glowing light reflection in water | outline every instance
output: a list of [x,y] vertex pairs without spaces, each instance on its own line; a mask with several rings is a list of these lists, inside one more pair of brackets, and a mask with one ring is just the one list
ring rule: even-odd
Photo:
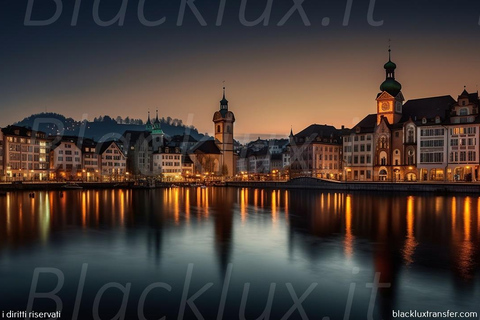
[[[2,297],[10,286],[16,285],[20,293],[28,294],[29,283],[11,283],[5,272],[15,272],[28,282],[31,278],[32,268],[37,265],[57,267],[66,273],[77,274],[82,263],[90,263],[93,270],[110,270],[97,278],[93,272],[89,283],[106,282],[110,272],[122,283],[140,280],[147,283],[153,279],[174,279],[172,285],[183,287],[183,279],[177,279],[179,269],[191,262],[201,270],[202,279],[222,279],[230,261],[234,264],[235,280],[232,284],[233,295],[240,295],[243,287],[238,280],[255,284],[291,282],[300,288],[317,281],[329,296],[322,306],[331,318],[343,318],[335,310],[344,310],[349,283],[357,283],[359,288],[372,281],[372,274],[382,272],[382,279],[392,284],[392,289],[380,289],[377,312],[385,318],[390,316],[382,310],[430,308],[440,305],[450,309],[470,310],[477,307],[473,292],[480,291],[478,279],[480,224],[480,197],[458,196],[453,197],[328,193],[316,191],[213,188],[173,188],[153,190],[109,190],[95,191],[37,192],[34,199],[23,193],[11,193],[0,199],[0,253],[9,259],[1,259],[2,283],[6,283],[0,290]],[[371,292],[358,289],[354,301],[368,301]],[[354,315],[366,312],[367,304],[356,303]],[[174,318],[178,308],[167,309],[164,313]],[[318,303],[305,301],[305,308],[318,308]],[[422,300],[426,289],[432,305]],[[8,308],[22,305],[10,299]],[[265,301],[258,293],[252,291],[258,301]],[[352,273],[352,267],[358,267],[359,273]],[[112,243],[111,238],[120,239]]]

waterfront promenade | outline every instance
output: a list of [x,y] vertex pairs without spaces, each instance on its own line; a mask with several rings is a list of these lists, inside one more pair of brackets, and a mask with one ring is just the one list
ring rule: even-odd
[[[229,181],[224,184],[228,187],[251,188],[276,189],[312,189],[330,191],[356,191],[387,192],[425,192],[448,193],[476,193],[480,194],[480,182],[378,182],[343,182],[305,177],[301,177],[286,181]],[[22,183],[0,183],[0,191],[24,191],[57,190],[66,190],[66,182],[24,182]],[[116,189],[120,188],[124,189],[137,188],[133,182],[126,183],[77,182],[77,184],[84,189]],[[171,187],[169,183],[163,183],[156,188]],[[186,183],[175,183],[179,186],[190,186]]]

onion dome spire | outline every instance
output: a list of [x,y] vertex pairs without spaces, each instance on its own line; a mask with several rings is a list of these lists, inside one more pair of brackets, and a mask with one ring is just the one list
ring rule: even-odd
[[385,91],[392,95],[394,97],[398,95],[402,88],[401,84],[397,81],[395,79],[395,71],[397,67],[395,63],[391,61],[391,48],[389,44],[389,48],[388,50],[389,54],[389,58],[388,62],[384,65],[384,69],[386,70],[386,80],[381,84],[380,89],[382,92]]

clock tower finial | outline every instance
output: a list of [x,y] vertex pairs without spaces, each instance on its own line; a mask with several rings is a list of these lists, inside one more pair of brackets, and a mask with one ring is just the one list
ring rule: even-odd
[[391,39],[389,39],[389,43],[388,47],[389,49],[388,48],[389,56],[389,61],[391,61]]
[[[228,112],[228,99],[227,101],[225,91],[226,89],[224,84],[223,89],[223,97],[221,101],[220,102],[220,110],[227,110]],[[225,82],[226,81],[223,81],[223,85]]]

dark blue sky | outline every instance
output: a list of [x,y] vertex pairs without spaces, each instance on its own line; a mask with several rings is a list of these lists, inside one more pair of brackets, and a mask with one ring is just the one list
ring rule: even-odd
[[[203,27],[187,4],[182,25],[177,26],[182,0],[145,0],[145,18],[152,21],[165,17],[163,25],[147,27],[138,18],[139,0],[128,0],[124,25],[98,26],[93,15],[96,0],[84,0],[80,2],[63,0],[60,17],[48,26],[24,26],[28,4],[27,0],[1,1],[0,16],[2,49],[0,55],[2,62],[0,108],[2,112],[1,127],[30,114],[47,110],[78,118],[85,114],[90,119],[101,114],[144,117],[148,109],[160,109],[160,115],[188,119],[203,132],[211,131],[211,118],[221,96],[222,80],[226,81],[228,98],[237,118],[237,132],[243,134],[289,133],[291,124],[297,131],[313,122],[349,126],[367,113],[375,112],[374,98],[384,77],[383,65],[387,60],[388,38],[392,39],[393,60],[398,64],[397,78],[403,85],[406,99],[446,94],[459,95],[465,84],[470,91],[476,90],[479,69],[480,3],[476,1],[406,1],[376,0],[372,20],[384,22],[378,27],[368,23],[368,11],[372,1],[305,0],[302,5],[304,20],[296,10],[282,27],[277,25],[294,5],[294,1],[271,1],[272,7],[268,25],[245,26],[239,19],[242,0],[226,1],[222,24],[216,26],[220,1],[195,0],[194,4],[207,25]],[[33,7],[31,20],[40,21],[52,18],[58,8],[54,0],[29,0]],[[119,0],[99,1],[99,17],[105,21],[114,18],[122,4]],[[252,21],[261,15],[268,1],[248,0],[246,4],[246,19]],[[80,3],[77,25],[71,26],[75,3]],[[352,8],[347,27],[343,25],[349,2]],[[306,16],[311,26],[304,26]]]

